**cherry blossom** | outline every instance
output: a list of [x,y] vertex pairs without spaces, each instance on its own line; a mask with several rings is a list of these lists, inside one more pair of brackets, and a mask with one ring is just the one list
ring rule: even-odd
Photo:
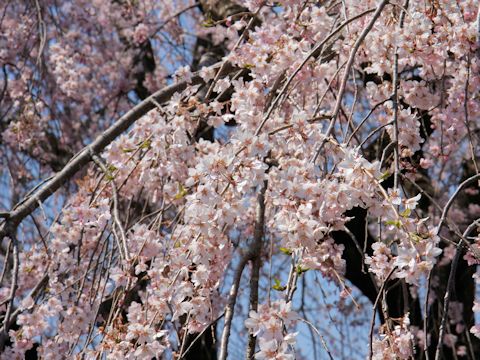
[[[480,19],[478,3],[472,0],[408,2],[378,0],[329,2],[244,0],[106,1],[10,1],[0,7],[0,89],[2,209],[0,213],[0,254],[3,263],[0,278],[0,358],[97,358],[116,359],[189,358],[203,351],[222,360],[235,357],[241,345],[249,358],[266,359],[316,358],[321,351],[333,358],[402,359],[440,357],[478,358],[480,330],[474,315],[480,311],[476,267],[480,262],[478,133],[480,113]],[[357,337],[348,344],[343,340],[351,333]]]

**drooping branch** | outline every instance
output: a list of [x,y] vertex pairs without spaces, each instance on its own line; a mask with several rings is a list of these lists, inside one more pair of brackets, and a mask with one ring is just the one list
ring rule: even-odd
[[[112,188],[113,212],[114,223],[120,233],[120,238],[116,233],[114,229],[115,236],[117,240],[117,244],[120,254],[125,261],[130,261],[125,230],[123,225],[121,222],[118,209],[119,207],[118,192],[117,187],[114,180],[112,180],[111,183]],[[93,162],[103,171],[105,175],[109,175],[109,171],[107,166],[104,162],[99,156],[95,154],[91,154]]]
[[226,360],[228,353],[228,341],[230,336],[230,332],[233,318],[235,305],[237,300],[237,296],[240,284],[241,277],[244,269],[250,258],[248,253],[241,258],[239,263],[235,271],[233,282],[230,291],[228,298],[227,305],[225,311],[225,320],[220,345],[220,351],[219,360]]
[[[261,262],[261,252],[264,235],[265,217],[265,194],[267,186],[267,181],[265,181],[257,197],[256,214],[253,244],[252,244],[250,249],[252,256],[252,267],[250,283],[250,311],[258,311],[258,292]],[[248,341],[246,359],[253,359],[256,345],[256,336],[251,335],[250,333]]]
[[231,0],[200,0],[199,3],[202,9],[206,14],[206,15],[211,17],[215,20],[222,20],[239,13],[243,13],[248,11],[248,9]]
[[[150,96],[141,102],[129,111],[99,136],[90,144],[85,147],[74,156],[67,164],[64,168],[39,187],[23,200],[10,212],[8,217],[0,229],[0,239],[3,239],[6,235],[14,233],[17,226],[43,202],[47,199],[66,183],[81,169],[90,162],[92,153],[100,153],[120,135],[144,115],[154,108],[156,103],[162,104],[166,102],[176,93],[185,90],[188,86],[204,84],[204,81],[197,71],[191,78],[190,81],[182,81],[160,90]],[[229,74],[233,69],[229,64],[223,68],[223,75]],[[217,70],[222,64],[216,64],[211,67]]]
[[[351,22],[360,18],[376,10],[374,9],[370,9],[365,11],[360,14],[355,16],[341,24],[324,39],[316,45],[314,47],[290,76],[272,102],[270,106],[262,120],[262,121],[255,131],[255,135],[259,135],[265,124],[278,104],[280,99],[284,94],[295,77],[305,65],[311,58],[316,56],[323,51],[322,50],[326,44],[330,41],[345,27]],[[376,13],[375,11],[373,22],[377,19],[380,14],[377,9]],[[360,41],[362,41],[366,34],[361,37]],[[352,64],[349,66],[353,65],[353,55],[352,60]],[[367,29],[368,34],[369,29]],[[360,44],[356,47],[360,46]],[[348,71],[349,69],[345,70]]]
[[[11,324],[11,315],[13,311],[15,296],[18,286],[19,262],[19,258],[18,241],[15,236],[12,236],[13,252],[13,266],[12,279],[9,296],[7,300],[8,301],[5,316],[3,321],[3,325],[1,329],[2,333],[1,336],[2,339],[6,337],[8,333],[10,322]],[[3,341],[0,341],[0,346],[4,347],[3,346]]]
[[337,117],[340,111],[341,106],[346,88],[347,82],[350,75],[350,71],[356,58],[356,54],[360,46],[363,42],[368,34],[372,29],[375,23],[380,16],[382,11],[389,1],[387,0],[383,0],[377,7],[370,21],[364,29],[355,42],[349,56],[348,61],[345,67],[345,72],[340,84],[340,88],[338,92],[337,99],[334,108],[332,112],[332,118],[330,122],[329,126],[326,131],[324,140],[321,143],[315,153],[313,159],[312,157],[312,162],[315,163],[317,158],[327,139],[331,134],[333,132]]
[[[224,327],[221,339],[219,360],[226,360],[228,355],[228,345],[233,317],[241,278],[244,268],[249,261],[253,261],[252,275],[250,286],[251,293],[250,296],[250,310],[256,310],[258,303],[258,287],[261,249],[262,245],[262,240],[264,236],[265,214],[265,192],[268,185],[265,181],[257,196],[256,213],[255,225],[253,242],[245,254],[241,258],[239,263],[235,271],[233,283],[230,292],[225,312],[225,320]],[[256,337],[250,336],[247,348],[247,359],[252,358],[255,349],[256,341]]]

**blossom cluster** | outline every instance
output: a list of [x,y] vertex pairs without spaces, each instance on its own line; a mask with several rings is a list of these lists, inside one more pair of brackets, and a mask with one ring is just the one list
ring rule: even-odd
[[294,359],[294,354],[292,354],[292,347],[294,346],[297,333],[287,333],[288,330],[294,323],[298,319],[298,315],[291,308],[291,302],[287,303],[282,299],[273,303],[269,306],[265,304],[260,305],[258,311],[250,311],[249,318],[245,321],[245,325],[249,331],[249,333],[258,338],[260,351],[255,354],[255,359],[268,359],[287,360]]
[[409,324],[408,313],[404,318],[400,319],[399,324],[395,325],[392,329],[388,329],[386,325],[385,333],[381,335],[379,339],[374,339],[373,346],[373,355],[372,359],[377,360],[409,359],[410,359],[414,353],[413,343],[414,337],[409,329],[410,323]]
[[[422,2],[410,2],[407,9],[392,3],[385,6],[361,44],[355,45],[380,2],[347,0],[331,6],[298,0],[277,2],[249,0],[240,16],[218,20],[202,15],[194,1],[96,1],[72,0],[60,5],[47,0],[38,11],[20,1],[6,6],[0,25],[0,78],[4,85],[0,100],[5,126],[1,151],[18,195],[25,184],[66,164],[57,154],[73,155],[140,100],[166,84],[186,84],[161,105],[151,98],[151,109],[93,158],[97,161],[61,191],[65,204],[42,215],[58,212],[57,218],[20,242],[18,284],[10,274],[0,288],[1,310],[6,312],[7,303],[16,308],[9,344],[0,358],[21,358],[34,347],[41,358],[71,357],[145,359],[184,355],[186,339],[214,325],[223,314],[236,265],[259,239],[260,276],[265,281],[273,271],[283,274],[284,253],[291,257],[288,294],[279,286],[280,295],[294,298],[269,302],[261,290],[258,310],[250,312],[244,325],[257,340],[257,359],[294,359],[297,315],[293,282],[309,269],[336,286],[346,287],[350,244],[338,242],[337,232],[348,234],[375,288],[398,279],[415,294],[435,267],[449,265],[455,247],[442,247],[441,238],[455,236],[456,232],[478,214],[478,207],[453,204],[446,220],[439,211],[465,176],[458,172],[459,165],[476,161],[475,146],[480,106],[476,93],[480,85],[476,19],[478,10],[475,0],[430,2],[430,9]],[[385,323],[373,343],[374,359],[409,358],[414,355],[415,332],[406,313],[402,318]],[[217,74],[218,66],[204,66],[197,72],[206,84],[192,85],[196,60],[190,64],[191,53],[199,52],[205,43],[226,53],[217,60],[234,68],[232,74]],[[356,238],[348,226],[356,209],[365,210],[365,239]],[[478,265],[478,235],[465,256],[469,265]],[[259,191],[264,187],[263,205],[258,207]],[[429,185],[422,189],[419,183],[427,177]],[[470,331],[478,336],[480,329],[477,324]],[[8,298],[15,284],[15,301]],[[449,334],[453,349],[458,340]],[[199,46],[191,43],[192,31]],[[244,32],[250,19],[254,25]]]

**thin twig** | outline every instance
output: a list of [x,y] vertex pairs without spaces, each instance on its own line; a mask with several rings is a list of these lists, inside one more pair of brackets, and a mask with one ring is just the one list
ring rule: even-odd
[[[301,63],[290,76],[270,106],[262,121],[255,131],[255,136],[258,136],[277,105],[280,99],[283,95],[295,77],[309,60],[322,49],[325,44],[329,41],[341,30],[347,25],[352,22],[361,17],[374,11],[374,9],[369,9],[362,13],[353,17],[350,19],[342,23],[323,40],[314,47]],[[386,0],[382,2],[387,2]],[[348,72],[348,68],[346,71]]]
[[462,189],[478,179],[480,179],[480,174],[475,174],[477,175],[472,176],[461,183],[454,193],[450,198],[445,206],[438,225],[436,233],[439,234],[447,217],[448,212],[453,202],[459,194]]
[[479,226],[479,219],[478,219],[469,225],[463,234],[463,238],[460,239],[456,247],[456,252],[453,260],[452,261],[451,267],[444,297],[444,301],[443,308],[442,317],[439,330],[439,336],[435,356],[435,360],[439,360],[445,331],[445,327],[446,321],[448,317],[448,313],[450,298],[451,293],[459,261],[462,254],[464,240],[475,228]]
[[[188,335],[188,328],[191,315],[191,313],[189,310],[184,326],[184,332],[182,341],[180,349],[179,358],[181,358],[183,357],[184,349],[185,348]],[[169,307],[171,308],[172,314],[173,312],[170,304]]]
[[[246,36],[249,30],[255,21],[257,16],[262,8],[264,6],[263,5],[258,8],[258,9],[252,16],[244,30],[231,51],[233,53],[238,47],[239,46]],[[211,95],[212,93],[216,83],[219,79],[223,71],[225,66],[227,65],[227,61],[223,61],[223,62],[220,68],[216,74],[215,77],[209,87],[205,96],[205,99],[208,99]]]
[[477,36],[477,47],[476,54],[479,59],[480,57],[480,4],[479,4],[477,12],[476,24]]
[[199,2],[195,2],[195,3],[188,6],[178,11],[165,20],[164,21],[157,29],[153,32],[152,37],[154,36],[164,28],[168,23],[181,15],[189,10],[199,6],[200,3]]
[[387,126],[389,126],[393,124],[393,121],[391,121],[387,123],[379,126],[379,127],[376,128],[368,134],[359,146],[361,149],[369,139],[379,131]]
[[[392,97],[393,109],[393,136],[392,140],[394,144],[394,183],[393,187],[394,191],[398,191],[398,183],[400,171],[399,154],[399,143],[398,136],[399,132],[398,121],[398,113],[399,109],[398,98],[399,78],[398,69],[398,63],[399,59],[398,52],[398,46],[396,46],[394,53],[393,76],[393,93]],[[405,14],[409,3],[409,0],[406,0],[402,11],[400,15],[400,29],[404,28],[403,27]]]
[[432,269],[428,272],[426,287],[426,291],[424,303],[424,320],[423,318],[424,345],[423,343],[425,358],[427,360],[429,360],[429,356],[428,349],[429,346],[428,341],[428,332],[427,334],[428,326],[428,301],[430,294],[432,275],[433,274]]
[[468,103],[470,99],[469,94],[470,74],[471,63],[470,54],[467,57],[467,76],[464,93],[464,112],[465,114],[464,119],[468,137],[469,139],[469,145],[472,161],[476,172],[478,175],[479,171],[477,161],[477,157],[475,151],[475,146],[473,143],[473,138],[472,133],[470,127],[469,114],[469,110]]
[[386,102],[392,99],[388,98],[377,103],[372,107],[368,113],[361,121],[358,126],[357,126],[349,137],[346,143],[348,145],[359,130],[369,118],[377,108],[384,104]]
[[6,253],[4,259],[4,265],[2,269],[2,272],[0,276],[0,285],[3,284],[3,283],[6,273],[9,263],[9,258],[12,245],[12,241],[10,238],[7,246]]
[[373,354],[373,334],[376,315],[376,310],[381,297],[384,291],[386,284],[389,280],[396,268],[397,267],[393,267],[388,274],[385,280],[383,281],[376,298],[374,303],[372,307],[372,316],[370,324],[369,337],[369,360],[372,360]]
[[[261,254],[264,236],[265,218],[265,194],[268,184],[267,180],[265,180],[257,196],[256,213],[253,244],[251,245],[252,259],[252,267],[250,283],[250,295],[249,304],[250,311],[257,311],[258,307],[258,297],[259,275],[261,264]],[[256,336],[249,334],[246,356],[246,359],[253,359],[256,346]]]
[[236,303],[238,291],[242,274],[244,269],[250,258],[250,254],[248,253],[241,257],[240,261],[235,271],[232,285],[225,310],[225,319],[224,326],[221,339],[220,348],[219,360],[226,360],[228,353],[228,342],[230,335],[231,326],[234,313],[234,308]]
[[[118,208],[119,204],[117,187],[116,186],[114,179],[111,179],[112,194],[113,204],[113,212],[114,222],[120,233],[121,237],[121,241],[117,238],[120,254],[124,260],[129,261],[129,253],[127,243],[127,239],[124,227],[120,219]],[[97,166],[104,172],[106,176],[110,176],[110,172],[103,160],[96,154],[92,153],[91,155],[92,159]]]
[[336,120],[338,116],[346,87],[347,82],[350,75],[350,71],[353,65],[357,51],[364,40],[373,27],[376,21],[379,17],[383,9],[389,1],[387,0],[383,0],[376,9],[370,21],[357,39],[350,53],[338,94],[334,109],[332,113],[332,118],[330,122],[329,126],[320,145],[317,149],[311,161],[313,163],[315,163],[327,139],[333,131]]
[[11,283],[10,290],[7,307],[2,327],[3,333],[1,337],[0,349],[3,349],[4,341],[8,336],[9,327],[14,304],[15,296],[18,285],[19,261],[19,256],[18,241],[15,234],[11,235],[13,260],[12,278]]
[[219,316],[207,326],[198,334],[179,358],[179,360],[185,357],[193,347],[197,341],[201,338],[206,331],[211,328],[211,326],[218,322],[223,316],[224,318],[225,313],[223,313]]
[[330,360],[334,360],[334,358],[332,354],[328,348],[325,340],[323,336],[315,326],[309,321],[305,319],[301,319],[299,320],[310,326],[311,329],[313,329],[319,337],[322,344],[322,345],[326,351],[330,359]]

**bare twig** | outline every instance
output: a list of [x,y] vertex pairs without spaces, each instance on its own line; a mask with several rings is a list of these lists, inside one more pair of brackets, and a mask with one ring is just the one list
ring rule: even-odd
[[[258,297],[259,275],[261,264],[261,253],[264,235],[265,217],[265,194],[267,187],[267,181],[265,180],[257,196],[256,213],[253,244],[251,245],[252,259],[252,269],[250,283],[250,310],[257,311],[258,307]],[[247,348],[246,359],[253,359],[256,346],[256,337],[251,334],[249,336]]]
[[[184,332],[182,341],[180,349],[179,358],[181,359],[183,356],[184,350],[185,348],[188,335],[188,331],[189,323],[191,315],[191,313],[189,310],[184,326]],[[173,309],[170,304],[169,306],[173,314]],[[178,330],[177,333],[178,335]]]
[[369,139],[379,131],[384,128],[393,124],[393,122],[391,121],[389,122],[381,125],[376,128],[369,133],[362,142],[359,146],[361,149]]
[[156,35],[159,32],[170,22],[176,18],[180,16],[191,9],[195,8],[199,6],[199,2],[195,2],[195,3],[185,7],[186,8],[181,9],[172,15],[168,18],[153,32],[152,37]]
[[[393,136],[392,141],[395,145],[394,146],[394,183],[393,188],[395,192],[398,188],[398,181],[400,172],[399,155],[399,145],[398,136],[399,132],[398,121],[398,112],[399,108],[398,101],[398,89],[399,85],[398,68],[398,63],[399,59],[398,52],[398,46],[396,46],[394,53],[393,76],[393,93],[392,97],[393,109]],[[403,28],[405,14],[405,10],[408,6],[410,0],[406,0],[404,5],[404,9],[400,15],[400,29]]]
[[435,356],[435,360],[439,360],[445,331],[445,327],[446,321],[448,317],[448,312],[451,292],[452,290],[458,264],[460,258],[463,252],[462,249],[464,240],[475,228],[479,226],[479,219],[478,219],[469,225],[463,234],[463,238],[460,239],[456,247],[456,252],[452,262],[448,280],[444,297],[444,302],[443,307],[442,318],[440,323],[438,343],[437,344]]
[[305,319],[300,319],[300,320],[308,325],[319,337],[322,344],[328,355],[330,360],[334,360],[334,358],[332,354],[328,348],[325,340],[323,336],[315,326],[309,321]]
[[38,29],[40,41],[37,58],[36,62],[37,66],[39,66],[41,72],[41,59],[44,49],[46,43],[47,35],[46,25],[44,20],[43,19],[42,14],[42,10],[40,4],[38,0],[35,0],[35,4],[37,12]]
[[[253,14],[247,25],[231,51],[232,52],[236,49],[237,49],[246,36],[249,30],[255,21],[257,16],[262,8],[264,6],[260,6],[257,11]],[[220,68],[216,74],[215,77],[209,87],[204,99],[208,99],[211,95],[215,86],[216,82],[218,81],[224,69],[224,67],[228,65],[228,61],[222,61]]]
[[428,326],[428,301],[430,294],[431,283],[432,277],[432,270],[430,270],[427,277],[427,281],[426,288],[424,304],[424,317],[423,321],[424,341],[424,345],[423,343],[425,358],[427,360],[429,360],[428,346],[428,332],[427,334]]
[[4,341],[8,336],[8,332],[10,324],[11,316],[13,309],[16,291],[18,286],[19,260],[19,256],[18,241],[15,234],[11,235],[13,260],[12,278],[11,283],[10,290],[7,307],[3,323],[2,330],[2,334],[1,338],[0,349],[3,349]]
[[185,357],[193,347],[197,341],[201,338],[206,331],[211,328],[211,326],[218,322],[223,316],[224,318],[225,313],[223,313],[219,316],[207,326],[199,333],[189,345],[188,347],[179,358],[180,359],[185,358]]
[[369,118],[375,110],[386,102],[392,99],[388,98],[387,98],[375,104],[368,113],[361,121],[358,126],[357,126],[349,137],[347,141],[347,146],[351,141],[352,139],[356,134],[359,130]]
[[320,145],[317,149],[311,162],[315,163],[327,139],[331,134],[334,128],[335,123],[338,116],[346,87],[347,82],[350,75],[350,71],[353,65],[357,51],[364,40],[373,27],[376,21],[379,17],[382,11],[389,1],[387,0],[383,0],[376,9],[370,21],[357,39],[350,53],[338,94],[334,109],[332,113],[332,118],[330,122],[329,126],[322,141]]
[[[121,240],[116,236],[120,253],[120,254],[124,260],[129,261],[129,253],[127,243],[127,239],[124,227],[120,219],[118,208],[119,202],[118,197],[118,193],[116,185],[113,178],[110,183],[112,187],[113,209],[113,214],[114,222],[119,231],[121,236]],[[110,176],[110,172],[103,160],[96,154],[92,153],[91,155],[92,159],[99,168],[103,171],[106,176]]]
[[9,265],[9,261],[10,253],[12,245],[12,240],[10,239],[8,243],[4,259],[4,265],[2,269],[2,272],[0,276],[0,285],[3,284],[4,279],[6,274],[7,269]]
[[477,49],[476,54],[477,52],[477,57],[479,57],[480,59],[480,5],[479,3],[477,14],[476,24],[477,32]]
[[[283,95],[295,77],[309,60],[322,49],[324,45],[328,42],[340,31],[347,25],[352,22],[361,17],[374,11],[374,9],[369,9],[362,13],[353,17],[350,19],[342,23],[323,40],[314,47],[301,63],[290,76],[282,88],[279,92],[275,99],[271,104],[267,112],[255,132],[255,136],[258,136],[277,105],[280,99]],[[346,71],[348,73],[348,67]],[[387,1],[383,1],[386,3]]]
[[236,305],[237,296],[241,278],[243,271],[250,258],[250,254],[248,253],[241,258],[239,263],[235,271],[234,276],[233,282],[230,291],[227,304],[225,311],[225,319],[224,326],[221,339],[220,348],[219,360],[226,360],[228,352],[228,344],[234,311],[235,303]]
[[438,225],[437,228],[437,235],[439,234],[447,217],[448,212],[453,202],[462,190],[473,182],[478,179],[480,179],[480,174],[475,174],[477,175],[472,176],[461,183],[456,190],[452,195],[445,206]]
[[375,301],[372,307],[372,316],[370,324],[369,337],[369,359],[371,360],[373,356],[373,334],[376,315],[376,310],[385,288],[386,284],[389,280],[396,268],[394,266],[390,271],[386,278],[382,283],[382,284],[379,290]]
[[478,175],[479,169],[477,162],[477,157],[475,152],[476,148],[473,143],[473,139],[472,132],[470,128],[469,114],[469,110],[468,103],[470,99],[469,94],[470,74],[471,63],[470,54],[467,57],[467,76],[464,93],[465,94],[464,103],[464,115],[465,113],[464,119],[468,137],[469,141],[469,146],[472,160],[475,170]]

